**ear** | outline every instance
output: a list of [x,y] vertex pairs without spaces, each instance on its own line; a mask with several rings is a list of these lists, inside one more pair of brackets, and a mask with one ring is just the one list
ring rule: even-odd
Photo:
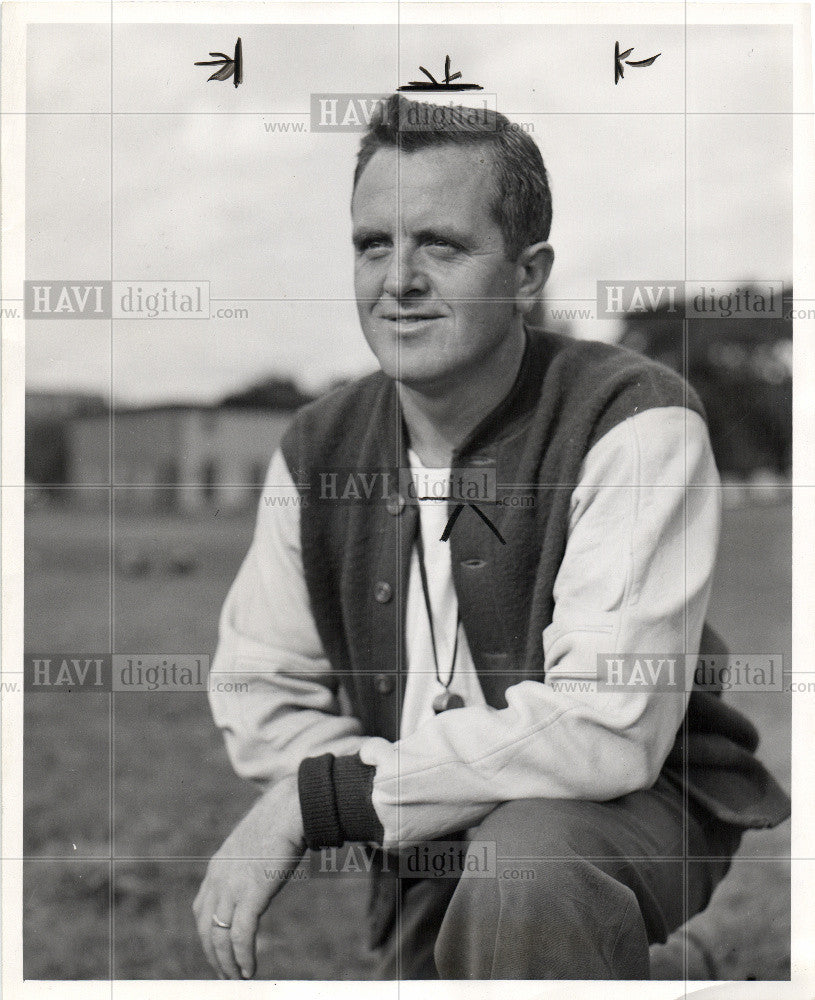
[[515,305],[519,314],[527,315],[536,304],[547,281],[554,261],[554,251],[548,242],[540,242],[525,248],[519,255],[516,262],[516,286]]

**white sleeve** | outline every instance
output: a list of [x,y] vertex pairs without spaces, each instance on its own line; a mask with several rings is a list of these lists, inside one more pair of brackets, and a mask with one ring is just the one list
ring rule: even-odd
[[331,752],[338,756],[356,753],[362,741],[360,721],[341,712],[336,678],[325,655],[310,609],[302,562],[299,525],[301,500],[281,452],[273,457],[261,497],[253,542],[226,599],[220,618],[218,646],[210,674],[209,699],[215,723],[223,730],[228,753],[237,774],[265,784],[296,773],[302,758]]
[[467,707],[441,714],[395,745],[380,739],[369,739],[361,750],[362,761],[376,766],[372,801],[385,830],[385,846],[440,836],[473,825],[502,801],[532,797],[606,800],[653,785],[673,744],[687,705],[687,683],[670,692],[638,688],[597,691],[597,655],[629,653],[673,655],[696,654],[706,613],[718,541],[720,514],[720,485],[704,420],[682,406],[647,410],[628,419],[603,436],[586,457],[572,498],[567,546],[554,586],[554,618],[543,634],[546,683],[527,680],[507,689],[507,708]]

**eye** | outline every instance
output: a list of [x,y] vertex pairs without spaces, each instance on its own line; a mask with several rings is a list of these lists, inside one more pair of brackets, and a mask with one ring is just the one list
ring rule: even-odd
[[425,245],[435,251],[438,251],[448,255],[451,255],[463,250],[463,247],[458,243],[444,236],[431,236],[425,241]]
[[363,256],[374,257],[382,256],[390,247],[390,242],[386,237],[378,236],[370,236],[362,239],[356,245],[356,249],[358,254]]

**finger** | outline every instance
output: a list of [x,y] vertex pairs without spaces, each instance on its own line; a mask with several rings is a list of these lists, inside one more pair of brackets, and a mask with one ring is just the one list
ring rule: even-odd
[[210,917],[200,917],[198,923],[198,931],[202,946],[208,962],[214,971],[220,978],[224,978],[214,947],[211,936],[212,926]]
[[199,937],[208,962],[219,977],[223,978],[218,960],[211,937],[212,928],[212,915],[215,907],[207,893],[200,906],[196,921]]
[[[232,945],[231,928],[225,928],[211,924],[211,939],[218,962],[218,966],[226,978],[233,979],[241,979],[241,973],[235,958]],[[232,924],[232,912],[235,904],[227,904],[220,900],[214,911],[215,915],[223,922]]]
[[233,914],[231,935],[234,955],[244,979],[252,978],[256,968],[256,937],[260,914],[265,907],[266,899],[258,899],[239,902]]

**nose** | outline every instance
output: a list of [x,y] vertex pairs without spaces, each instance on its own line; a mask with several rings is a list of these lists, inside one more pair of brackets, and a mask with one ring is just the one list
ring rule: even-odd
[[397,245],[390,259],[388,268],[383,285],[384,292],[394,298],[400,299],[412,295],[421,294],[427,291],[427,278],[417,265],[416,256],[412,251],[401,246]]

